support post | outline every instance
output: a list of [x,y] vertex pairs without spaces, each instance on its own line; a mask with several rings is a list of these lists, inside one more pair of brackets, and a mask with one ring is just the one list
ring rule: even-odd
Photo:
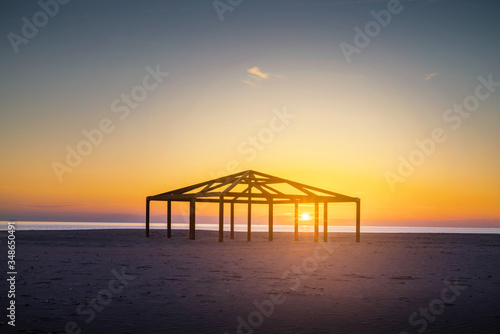
[[234,204],[235,206],[234,202],[231,202],[230,209],[230,239],[234,239]]
[[150,221],[150,202],[149,198],[146,198],[146,237],[149,237]]
[[167,201],[167,238],[171,238],[171,211],[172,213],[171,206],[171,201]]
[[314,224],[314,242],[318,242],[319,232],[319,202],[316,201],[315,204]]
[[195,240],[195,207],[196,199],[191,199],[190,202],[190,212],[189,231],[189,239],[191,240]]
[[323,241],[326,242],[328,241],[328,202],[324,202],[324,222]]
[[356,200],[356,242],[359,243],[360,241],[360,200],[358,197]]
[[297,241],[298,241],[298,236],[299,230],[298,232],[299,227],[298,222],[298,218],[299,204],[297,201],[295,204],[295,219],[294,223],[295,227],[294,232],[294,240]]
[[269,228],[268,226],[269,232],[269,241],[273,241],[273,200],[271,197],[269,200]]
[[220,196],[219,207],[219,242],[223,242],[224,225],[224,197],[222,196]]
[[251,187],[249,191],[248,204],[248,213],[247,230],[247,241],[251,241],[251,196],[250,198],[251,191]]

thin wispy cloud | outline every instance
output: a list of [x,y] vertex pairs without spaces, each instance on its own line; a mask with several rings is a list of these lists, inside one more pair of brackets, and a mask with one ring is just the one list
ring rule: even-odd
[[24,204],[24,205],[29,207],[46,208],[57,208],[68,207],[72,207],[79,206],[76,204]]
[[243,83],[256,87],[257,85],[257,84],[251,81],[247,80],[242,80]]
[[274,78],[283,78],[283,76],[263,71],[259,67],[256,66],[246,69],[247,75],[246,79],[242,80],[243,83],[256,87],[258,86],[259,82],[270,80]]
[[434,77],[438,76],[440,74],[438,73],[431,73],[429,74],[428,74],[426,78],[423,80],[427,81]]
[[263,72],[257,67],[255,66],[247,70],[247,72],[255,77],[262,79],[267,79],[269,78],[269,74]]
[[107,203],[100,203],[84,202],[80,202],[78,203],[59,204],[57,203],[52,204],[32,203],[27,203],[23,204],[24,206],[40,208],[57,208],[72,207],[93,206],[111,206],[126,205],[130,205],[130,203],[124,202],[119,202],[113,203],[115,202]]

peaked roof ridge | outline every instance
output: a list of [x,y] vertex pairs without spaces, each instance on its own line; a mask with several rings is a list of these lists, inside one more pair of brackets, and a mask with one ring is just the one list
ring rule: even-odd
[[266,177],[272,179],[280,180],[281,182],[286,183],[301,191],[308,193],[309,193],[314,196],[315,194],[312,193],[308,191],[303,191],[306,190],[310,190],[334,196],[342,197],[347,198],[354,198],[349,196],[327,190],[312,186],[301,183],[294,181],[278,177],[263,173],[255,171],[251,171],[255,174]]
[[[186,196],[205,197],[226,196],[238,198],[241,196],[246,197],[258,195],[254,194],[249,195],[249,189],[253,188],[260,191],[264,197],[276,197],[286,199],[291,197],[299,198],[295,196],[312,198],[319,197],[323,197],[334,198],[338,201],[355,201],[357,198],[352,197],[323,189],[257,171],[250,169],[247,170],[216,178],[203,182],[152,196],[149,198],[161,198],[165,199],[171,196],[182,196],[184,199]],[[296,195],[289,193],[288,194],[281,189],[272,186],[280,184],[285,184],[302,193],[302,195]],[[239,185],[244,185],[247,190],[233,191]]]

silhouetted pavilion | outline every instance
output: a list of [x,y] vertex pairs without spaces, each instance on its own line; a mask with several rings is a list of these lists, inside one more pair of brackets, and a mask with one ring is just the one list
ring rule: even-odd
[[[224,222],[224,203],[230,203],[230,238],[234,240],[234,204],[248,204],[248,225],[247,240],[251,241],[251,210],[252,204],[267,204],[269,208],[269,241],[273,241],[273,205],[278,204],[295,204],[295,231],[294,238],[298,241],[298,209],[299,203],[315,203],[314,226],[314,241],[318,242],[319,228],[319,204],[323,202],[324,216],[324,225],[323,240],[327,243],[328,227],[327,218],[328,202],[356,202],[356,242],[360,242],[360,199],[325,190],[311,186],[250,170],[245,171],[171,191],[152,196],[146,197],[146,237],[149,237],[150,221],[150,201],[167,201],[167,237],[171,239],[171,205],[172,201],[190,202],[189,239],[195,240],[195,202],[208,202],[219,203],[219,241],[223,242]],[[287,188],[286,192],[281,188]]]

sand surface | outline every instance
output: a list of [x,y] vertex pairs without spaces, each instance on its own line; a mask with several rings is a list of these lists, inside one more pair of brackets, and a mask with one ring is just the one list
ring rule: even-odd
[[[363,234],[361,244],[355,244],[353,233],[331,233],[327,244],[313,242],[311,233],[302,233],[300,241],[294,243],[292,233],[275,233],[275,241],[268,242],[266,233],[254,233],[252,242],[246,242],[246,233],[236,233],[236,240],[217,241],[217,232],[197,231],[197,241],[187,240],[187,231],[174,231],[172,239],[166,239],[165,231],[153,230],[148,240],[142,230],[91,230],[87,231],[17,231],[16,327],[7,325],[7,280],[2,279],[0,295],[1,314],[0,333],[11,333],[297,333],[500,333],[500,235],[426,234]],[[6,259],[6,232],[0,232],[2,257]],[[6,265],[2,265],[2,278],[6,275]]]

